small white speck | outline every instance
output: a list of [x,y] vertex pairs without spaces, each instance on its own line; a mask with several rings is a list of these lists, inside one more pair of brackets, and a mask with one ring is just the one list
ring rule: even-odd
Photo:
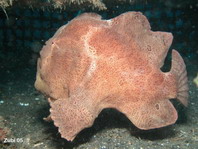
[[38,143],[33,146],[35,147],[39,147],[37,146],[43,145],[43,142],[39,143]]
[[104,145],[100,148],[102,149],[106,149],[106,146]]
[[24,107],[29,106],[29,103],[21,103],[20,101],[19,105],[22,106],[26,106]]
[[40,99],[36,97],[35,100],[39,100]]
[[196,104],[192,102],[191,105],[195,105]]
[[2,100],[0,100],[0,104],[3,104],[5,102]]

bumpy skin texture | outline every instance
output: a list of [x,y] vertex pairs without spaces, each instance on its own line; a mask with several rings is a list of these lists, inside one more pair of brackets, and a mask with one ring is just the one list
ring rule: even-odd
[[51,106],[49,119],[50,117],[59,129],[61,136],[66,139],[72,141],[81,130],[92,125],[95,119],[104,108],[114,108],[125,114],[134,125],[141,129],[151,129],[166,126],[174,123],[177,119],[177,112],[169,99],[174,98],[178,98],[187,107],[188,90],[186,69],[183,60],[177,51],[172,50],[172,67],[170,72],[163,73],[160,69],[163,65],[165,57],[173,39],[172,34],[164,32],[155,32],[151,31],[149,23],[145,16],[138,12],[128,12],[109,20],[101,20],[101,16],[91,13],[86,13],[79,16],[60,28],[52,38],[48,40],[40,53],[41,57],[38,61],[37,76],[35,86],[38,90],[47,95]]

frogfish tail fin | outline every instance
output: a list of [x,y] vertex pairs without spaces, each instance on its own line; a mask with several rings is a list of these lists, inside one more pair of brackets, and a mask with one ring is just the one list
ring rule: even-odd
[[188,84],[188,80],[187,75],[186,66],[184,62],[184,61],[179,53],[175,50],[173,50],[172,53],[172,60],[171,73],[176,77],[177,87],[177,96],[176,98],[185,106],[189,105],[188,104],[188,98],[189,94],[188,93],[189,89]]

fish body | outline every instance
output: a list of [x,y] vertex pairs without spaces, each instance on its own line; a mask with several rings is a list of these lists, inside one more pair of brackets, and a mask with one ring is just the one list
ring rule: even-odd
[[125,114],[134,125],[141,129],[152,129],[174,124],[177,119],[177,112],[169,99],[177,98],[183,104],[187,107],[188,89],[186,68],[183,60],[180,55],[176,50],[172,50],[172,64],[170,72],[162,72],[160,68],[162,67],[169,48],[172,42],[173,38],[171,33],[151,31],[150,25],[145,16],[138,12],[127,12],[109,20],[102,20],[100,15],[93,13],[85,13],[75,18],[67,24],[61,27],[52,38],[48,40],[40,53],[40,58],[38,59],[37,72],[37,76],[35,84],[36,89],[48,96],[48,100],[50,104],[50,117],[54,122],[55,126],[57,126],[62,137],[70,141],[72,141],[81,130],[92,125],[95,119],[104,108],[114,108]]

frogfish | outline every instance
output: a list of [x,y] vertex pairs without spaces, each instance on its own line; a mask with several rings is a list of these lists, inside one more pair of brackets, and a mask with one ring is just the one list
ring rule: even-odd
[[102,110],[106,108],[113,108],[124,114],[137,128],[144,130],[159,128],[174,124],[178,118],[178,114],[170,99],[176,99],[181,102],[184,106],[188,106],[188,83],[186,67],[182,58],[176,50],[172,49],[172,56],[170,72],[164,72],[161,70],[173,39],[173,35],[167,32],[153,31],[146,17],[141,12],[126,12],[114,18],[107,20],[102,19],[101,16],[95,13],[83,13],[58,29],[52,38],[47,41],[40,52],[40,57],[37,64],[37,74],[35,84],[35,88],[47,97],[50,105],[50,115],[45,119],[52,120],[63,138],[72,142],[79,132],[85,128],[93,126],[94,121]]

